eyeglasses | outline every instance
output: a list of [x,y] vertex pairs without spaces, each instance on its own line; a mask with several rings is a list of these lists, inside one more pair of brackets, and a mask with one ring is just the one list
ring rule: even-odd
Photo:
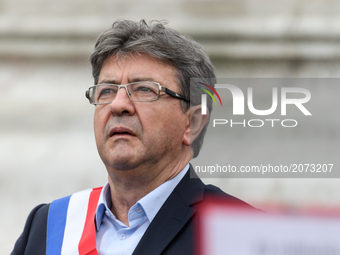
[[90,103],[95,105],[110,104],[115,98],[120,88],[125,88],[128,95],[131,100],[135,102],[145,102],[154,101],[158,100],[161,92],[162,91],[171,96],[185,101],[190,103],[190,100],[179,94],[167,88],[160,85],[159,83],[146,81],[139,82],[135,82],[124,85],[108,84],[101,84],[90,87],[86,92],[86,97],[88,98]]

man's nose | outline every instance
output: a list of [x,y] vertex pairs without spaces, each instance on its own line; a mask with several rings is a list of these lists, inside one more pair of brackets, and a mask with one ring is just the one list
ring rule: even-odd
[[117,92],[115,99],[110,103],[110,107],[111,111],[114,115],[124,115],[122,114],[133,115],[135,112],[135,108],[134,104],[131,100],[128,94],[126,87],[120,87]]

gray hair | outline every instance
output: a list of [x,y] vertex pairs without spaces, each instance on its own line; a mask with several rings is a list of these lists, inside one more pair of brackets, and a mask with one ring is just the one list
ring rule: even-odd
[[[151,21],[148,25],[144,19],[138,22],[127,20],[119,20],[113,24],[111,28],[100,34],[96,42],[94,51],[91,56],[92,72],[95,82],[97,85],[101,68],[106,59],[114,55],[118,58],[121,56],[130,55],[133,53],[144,53],[150,56],[173,66],[176,70],[179,90],[183,96],[191,100],[190,105],[199,105],[201,92],[194,93],[190,97],[190,78],[209,78],[214,81],[216,79],[213,66],[207,54],[201,45],[188,37],[173,29],[163,26],[167,23],[163,21]],[[208,123],[207,123],[197,138],[191,145],[194,152],[194,157],[197,157],[202,146]],[[187,102],[181,101],[182,112],[186,112],[190,106]],[[212,100],[208,97],[207,107],[210,113],[212,110]],[[210,85],[215,86],[215,82]]]

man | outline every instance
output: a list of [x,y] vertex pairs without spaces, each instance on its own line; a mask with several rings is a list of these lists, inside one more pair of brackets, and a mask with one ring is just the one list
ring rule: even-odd
[[[99,154],[108,172],[108,182],[104,187],[78,193],[35,208],[29,216],[23,233],[18,240],[12,253],[13,255],[66,254],[193,254],[195,245],[193,219],[199,205],[207,195],[217,194],[233,200],[239,201],[213,186],[206,186],[197,178],[189,178],[192,168],[189,164],[190,159],[197,156],[202,145],[208,121],[208,115],[201,115],[200,95],[192,96],[190,101],[190,77],[201,77],[215,79],[213,68],[208,56],[200,45],[187,37],[172,29],[166,27],[160,22],[152,22],[148,24],[144,21],[137,22],[122,20],[113,24],[112,28],[101,34],[96,43],[91,59],[95,84],[85,93],[91,103],[95,105],[94,122],[95,138]],[[208,110],[212,111],[211,99],[208,103]]]

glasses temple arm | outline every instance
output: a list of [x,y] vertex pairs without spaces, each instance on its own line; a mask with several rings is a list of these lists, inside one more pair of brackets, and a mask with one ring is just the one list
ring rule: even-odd
[[185,101],[190,102],[190,100],[179,94],[167,88],[163,87],[161,87],[164,92],[169,95],[176,98],[181,99]]

